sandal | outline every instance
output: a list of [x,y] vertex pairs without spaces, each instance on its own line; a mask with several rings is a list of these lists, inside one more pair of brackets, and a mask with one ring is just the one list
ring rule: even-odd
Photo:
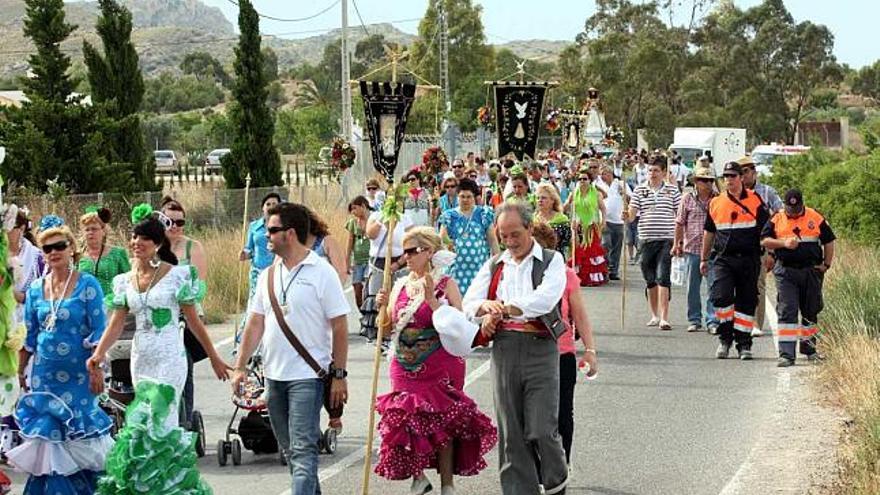
[[659,329],[663,331],[669,331],[673,328],[672,327],[670,323],[662,319],[659,323]]

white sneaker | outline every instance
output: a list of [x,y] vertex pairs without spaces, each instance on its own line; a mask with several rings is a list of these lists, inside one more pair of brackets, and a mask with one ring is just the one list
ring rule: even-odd
[[660,323],[660,319],[657,317],[652,317],[646,324],[646,326],[651,327],[658,326]]
[[759,328],[753,328],[753,330],[751,332],[751,336],[754,337],[759,337],[764,335],[764,332]]
[[414,478],[411,487],[410,491],[411,495],[423,495],[429,493],[433,488],[430,482],[426,476],[423,473],[420,477]]

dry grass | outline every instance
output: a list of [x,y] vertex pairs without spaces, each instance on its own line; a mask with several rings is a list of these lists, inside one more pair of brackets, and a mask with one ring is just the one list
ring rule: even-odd
[[878,370],[880,363],[880,269],[876,263],[880,252],[875,248],[857,248],[844,246],[839,253],[835,271],[831,273],[825,290],[826,308],[821,317],[822,334],[821,347],[827,358],[821,372],[822,384],[831,399],[837,402],[852,419],[852,426],[841,446],[842,474],[839,492],[854,495],[875,495],[880,493],[880,374]]
[[242,233],[240,229],[235,230],[208,230],[201,232],[198,238],[203,244],[209,261],[209,267],[207,285],[208,289],[206,298],[203,305],[208,323],[219,323],[223,322],[240,311],[246,310],[248,294],[248,280],[249,264],[237,261],[242,242]]

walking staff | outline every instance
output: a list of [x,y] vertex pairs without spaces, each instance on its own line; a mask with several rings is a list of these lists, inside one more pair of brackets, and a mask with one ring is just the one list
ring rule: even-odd
[[[248,229],[248,218],[249,192],[251,177],[249,172],[246,177],[243,214],[242,233],[242,245],[246,244]],[[239,328],[241,328],[244,314],[241,310],[241,292],[243,273],[243,264],[240,263],[238,273],[237,294],[236,301],[236,309],[239,314],[239,318],[234,328],[233,333],[237,333]]]

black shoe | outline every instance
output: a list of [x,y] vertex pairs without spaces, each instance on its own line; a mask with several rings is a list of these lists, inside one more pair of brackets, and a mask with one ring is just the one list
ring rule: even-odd
[[612,280],[620,280],[620,277],[616,274],[611,274],[610,276],[609,274],[609,279]]
[[777,361],[777,367],[789,367],[794,365],[795,361],[794,360],[784,356],[780,356]]

